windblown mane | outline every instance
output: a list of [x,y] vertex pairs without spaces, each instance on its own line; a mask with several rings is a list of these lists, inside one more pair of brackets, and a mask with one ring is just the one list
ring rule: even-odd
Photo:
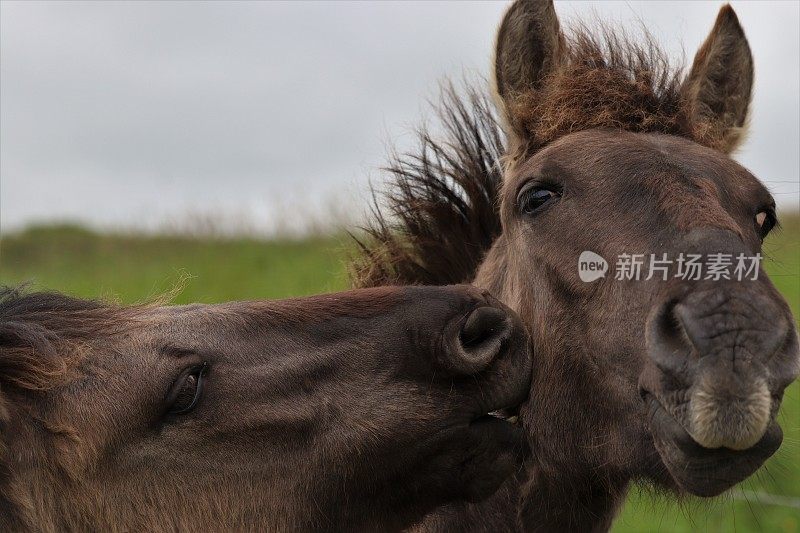
[[0,530],[9,525],[4,523],[20,506],[19,502],[15,503],[13,491],[9,486],[11,475],[7,462],[8,444],[7,438],[13,437],[12,407],[17,403],[27,409],[31,406],[30,395],[56,387],[68,379],[84,353],[84,343],[120,331],[130,326],[134,307],[121,307],[98,301],[73,298],[56,293],[40,292],[27,293],[19,289],[0,287],[0,507],[9,514],[0,513]]
[[[503,157],[521,154],[506,154],[506,137],[498,119],[500,115],[485,90],[468,87],[462,93],[447,83],[436,111],[444,136],[436,137],[426,128],[419,129],[417,149],[392,158],[387,168],[388,189],[377,195],[366,239],[360,241],[360,255],[353,262],[353,284],[360,287],[390,284],[445,284],[471,281],[487,250],[501,231],[498,207]],[[723,140],[710,124],[692,121],[681,88],[683,67],[671,67],[666,55],[645,31],[642,44],[635,43],[624,34],[601,24],[594,31],[579,25],[565,39],[562,60],[539,87],[518,95],[512,101],[514,121],[506,126],[526,143],[517,148],[527,155],[570,133],[593,128],[608,128],[639,132],[657,132],[685,137],[714,148]]]
[[16,288],[0,287],[0,420],[3,414],[2,394],[11,389],[32,391],[49,389],[61,383],[69,374],[81,353],[81,346],[89,341],[121,330],[132,316],[134,307],[126,308],[100,301],[80,299],[50,292],[25,292]]
[[385,285],[432,284],[450,284],[470,281],[485,252],[500,233],[501,227],[496,207],[502,176],[500,160],[504,151],[505,137],[498,123],[492,104],[484,94],[469,88],[463,97],[451,84],[447,84],[443,90],[438,112],[445,136],[443,140],[436,139],[425,128],[419,131],[418,152],[394,156],[385,170],[389,175],[389,189],[375,199],[371,226],[367,228],[367,241],[359,242],[362,254],[353,263],[354,285],[362,287]]

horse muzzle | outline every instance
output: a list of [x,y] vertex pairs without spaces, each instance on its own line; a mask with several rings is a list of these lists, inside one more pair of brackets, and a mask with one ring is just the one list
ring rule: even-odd
[[715,495],[748,476],[781,446],[782,434],[775,420],[784,390],[797,376],[800,369],[797,334],[788,307],[768,281],[714,282],[698,283],[673,292],[651,313],[646,326],[647,362],[639,380],[640,391],[649,412],[649,423],[656,447],[672,476],[683,488],[697,495]]

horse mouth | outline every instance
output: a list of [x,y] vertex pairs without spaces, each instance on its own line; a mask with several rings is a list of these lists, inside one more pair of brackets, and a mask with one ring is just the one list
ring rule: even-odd
[[523,404],[527,399],[529,394],[530,380],[518,383],[519,386],[506,391],[511,394],[504,394],[502,399],[498,398],[495,403],[484,406],[485,411],[482,412],[472,420],[471,425],[478,422],[502,424],[521,431],[522,429],[520,414],[520,410]]
[[492,417],[496,419],[504,421],[515,426],[520,426],[519,416],[520,404],[513,407],[499,409],[488,413],[485,417]]
[[516,450],[517,455],[526,455],[528,447],[527,436],[522,427],[519,415],[520,404],[515,406],[496,409],[475,418],[469,424],[470,431],[481,431],[505,443]]
[[735,450],[723,447],[715,448],[706,448],[697,443],[679,421],[669,413],[654,395],[644,391],[643,396],[648,412],[649,427],[657,451],[671,478],[679,487],[696,496],[709,497],[718,495],[753,474],[780,447],[782,440],[782,430],[774,420],[770,422],[762,438],[751,447],[745,450]]

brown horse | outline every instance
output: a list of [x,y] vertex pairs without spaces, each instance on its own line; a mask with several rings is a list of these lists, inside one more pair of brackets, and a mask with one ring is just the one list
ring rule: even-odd
[[[533,341],[535,364],[531,393],[521,412],[534,454],[526,472],[484,504],[450,508],[427,521],[427,527],[574,531],[607,530],[632,481],[645,480],[676,491],[704,496],[717,495],[752,474],[779,446],[783,437],[776,420],[784,389],[799,375],[798,339],[789,307],[759,267],[751,277],[711,275],[715,261],[755,257],[776,222],[774,200],[759,180],[729,157],[744,133],[753,78],[751,51],[734,11],[725,5],[687,75],[671,66],[650,38],[642,46],[607,28],[561,31],[552,2],[516,1],[505,15],[497,37],[494,76],[504,137],[486,100],[474,91],[466,102],[450,90],[441,110],[449,137],[440,142],[423,132],[421,151],[395,161],[390,168],[393,186],[386,197],[390,215],[378,214],[356,269],[358,285],[466,282],[488,289],[521,315]],[[629,277],[620,259],[637,256],[667,258],[666,269],[653,276]],[[581,277],[579,262],[583,252],[593,252],[612,265],[606,275],[593,281]],[[688,276],[678,270],[690,255],[701,256],[702,274]],[[603,268],[595,255],[591,267]]]
[[520,405],[530,388],[531,359],[524,329],[514,313],[484,292],[469,287],[369,289],[293,300],[209,305],[124,307],[45,293],[22,294],[7,289],[0,293],[0,531],[99,531],[384,530],[405,527],[442,503],[464,499],[475,501],[490,495],[518,465],[526,448],[523,430],[489,412]]

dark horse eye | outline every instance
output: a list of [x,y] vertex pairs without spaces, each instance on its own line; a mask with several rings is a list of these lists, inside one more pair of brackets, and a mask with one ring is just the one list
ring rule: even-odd
[[208,367],[208,363],[204,363],[188,368],[182,372],[173,384],[167,396],[166,403],[169,407],[168,414],[176,415],[190,412],[197,404],[201,396],[204,381]]
[[521,213],[525,215],[532,215],[551,201],[560,196],[560,192],[551,186],[536,185],[523,189],[518,196],[518,206]]
[[777,222],[774,207],[770,206],[758,212],[755,218],[757,228],[761,237],[762,241],[772,229],[776,226]]

